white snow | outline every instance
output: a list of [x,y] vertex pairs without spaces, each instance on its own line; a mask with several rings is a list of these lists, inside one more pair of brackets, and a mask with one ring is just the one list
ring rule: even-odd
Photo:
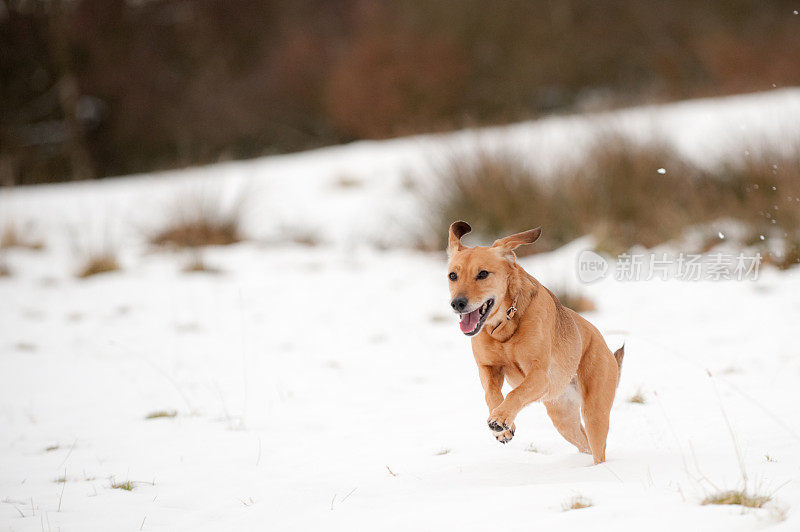
[[[577,283],[575,260],[592,243],[585,238],[554,252],[521,261],[545,286],[578,289],[599,306],[586,316],[600,328],[612,348],[627,344],[605,463],[597,467],[557,435],[541,405],[531,405],[518,417],[515,440],[503,447],[486,427],[486,408],[470,349],[449,309],[444,256],[404,249],[419,209],[405,178],[437,156],[475,141],[522,146],[533,164],[550,164],[558,157],[574,157],[582,142],[609,120],[669,135],[687,152],[710,160],[740,146],[719,139],[733,129],[778,140],[797,133],[800,122],[800,90],[794,90],[636,109],[598,116],[553,118],[504,128],[345,146],[292,155],[106,181],[5,190],[0,198],[0,225],[15,219],[46,240],[45,251],[7,250],[3,255],[14,276],[0,279],[0,526],[10,530],[491,530],[496,528],[658,530],[797,530],[800,526],[800,412],[797,407],[800,358],[794,335],[800,315],[798,268],[783,272],[765,268],[756,282],[617,281],[610,277],[585,286]],[[179,194],[200,190],[234,199],[243,192],[250,198],[245,220],[253,241],[205,252],[205,262],[224,270],[220,275],[180,273],[187,256],[149,250],[143,241],[147,231],[159,226]],[[742,487],[744,470],[750,490],[775,496],[762,510],[699,504],[713,490]],[[85,252],[106,245],[118,249],[124,270],[78,281],[73,274]],[[322,244],[310,248],[280,240],[291,232],[316,232]],[[590,508],[564,512],[561,504],[579,494],[593,501]],[[178,417],[146,420],[148,413],[176,409]],[[135,483],[131,492],[111,488],[111,478]],[[627,402],[639,390],[647,397],[645,405]],[[337,186],[342,176],[362,182],[360,186]]]

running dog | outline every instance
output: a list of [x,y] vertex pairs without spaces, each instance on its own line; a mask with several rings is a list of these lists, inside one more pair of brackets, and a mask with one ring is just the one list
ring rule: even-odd
[[[563,306],[554,294],[525,271],[517,262],[514,250],[522,245],[534,243],[541,234],[541,227],[496,240],[491,247],[465,247],[460,239],[472,229],[466,222],[457,221],[450,226],[448,242],[448,276],[452,310],[460,316],[460,330],[471,338],[472,348],[489,412],[488,425],[499,442],[507,443],[515,434],[515,416],[528,404],[541,400],[558,433],[584,453],[591,453],[596,465],[604,461],[610,414],[624,354],[624,346],[612,354],[599,331],[579,314]],[[504,380],[514,388],[504,397],[502,393]]]

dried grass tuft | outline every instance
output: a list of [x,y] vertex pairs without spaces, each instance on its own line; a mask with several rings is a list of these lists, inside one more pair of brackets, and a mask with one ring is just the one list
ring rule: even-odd
[[208,265],[200,254],[195,254],[187,264],[181,269],[185,273],[208,273],[215,274],[222,273],[220,269]]
[[245,196],[241,195],[228,207],[224,206],[219,194],[195,194],[183,197],[173,205],[167,226],[151,235],[150,242],[156,246],[177,249],[210,246],[223,246],[237,243],[244,240],[241,225]]
[[158,411],[154,411],[145,416],[145,419],[149,420],[153,419],[168,418],[175,418],[178,414],[176,410],[160,410]]
[[127,480],[123,482],[116,481],[113,477],[110,480],[110,487],[113,489],[120,489],[126,491],[133,491],[136,487],[134,482]]
[[703,506],[711,504],[718,505],[738,505],[750,508],[761,508],[772,499],[770,496],[747,492],[746,490],[731,490],[723,491],[708,495],[702,502]]
[[0,235],[0,249],[20,248],[34,250],[42,250],[44,246],[43,242],[28,236],[22,235],[17,226],[13,224],[7,224]]
[[629,403],[638,404],[647,404],[647,398],[643,391],[640,389],[627,399]]
[[567,511],[587,508],[593,506],[593,502],[589,499],[581,495],[576,495],[565,501],[562,505],[562,510]]
[[105,253],[103,254],[89,257],[84,265],[82,266],[77,274],[77,277],[82,278],[87,278],[99,274],[117,271],[121,269],[119,264],[115,256],[109,253]]

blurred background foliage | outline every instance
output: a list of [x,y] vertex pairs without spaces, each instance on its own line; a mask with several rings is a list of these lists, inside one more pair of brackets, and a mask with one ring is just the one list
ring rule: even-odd
[[582,112],[624,105],[761,90],[800,83],[800,17],[793,14],[797,1],[731,0],[719,3],[688,0],[509,0],[494,2],[475,0],[290,0],[0,0],[0,183],[7,185],[94,178],[292,151],[336,143],[515,121],[555,112]]

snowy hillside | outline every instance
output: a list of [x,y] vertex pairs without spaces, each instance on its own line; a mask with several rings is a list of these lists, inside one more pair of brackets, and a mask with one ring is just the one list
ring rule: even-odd
[[[357,144],[292,155],[114,180],[0,191],[0,228],[13,221],[44,241],[44,250],[12,249],[2,251],[11,275],[0,280],[0,525],[7,530],[488,530],[496,527],[643,530],[797,530],[800,526],[800,416],[797,406],[800,354],[793,334],[800,319],[800,267],[781,272],[765,267],[756,281],[603,281],[581,286],[575,276],[576,256],[592,243],[583,238],[557,251],[520,260],[547,287],[577,289],[598,307],[584,315],[600,328],[612,349],[626,342],[626,356],[612,419],[605,464],[595,466],[558,435],[540,404],[522,411],[513,442],[500,446],[486,427],[487,412],[469,344],[449,310],[444,256],[407,249],[420,208],[413,191],[426,185],[419,176],[431,159],[473,145],[513,145],[530,154],[531,165],[579,155],[581,144],[610,124],[644,135],[657,131],[671,138],[687,154],[710,164],[752,135],[775,143],[800,134],[800,89],[639,109],[595,116],[555,118],[489,130]],[[151,250],[145,236],[162,223],[179,196],[199,191],[234,199],[246,194],[245,227],[252,240],[207,250],[203,259],[221,273],[183,273],[186,255]],[[85,253],[106,246],[118,251],[123,270],[79,280],[73,275]],[[741,487],[773,499],[760,509],[700,504],[708,494]],[[578,495],[592,503],[587,509],[563,510]]]
[[724,156],[763,144],[783,148],[794,147],[792,141],[800,141],[800,87],[765,93],[637,108],[608,113],[550,118],[503,127],[375,142],[366,141],[307,152],[99,182],[0,190],[0,224],[11,218],[19,224],[33,219],[45,238],[60,246],[65,238],[65,224],[72,238],[106,239],[124,247],[139,244],[143,231],[159,226],[175,202],[190,195],[221,196],[230,202],[245,197],[245,223],[252,238],[267,240],[284,239],[288,234],[302,237],[313,231],[321,242],[354,247],[364,243],[407,244],[416,236],[420,206],[414,192],[429,185],[430,167],[446,157],[480,149],[512,151],[532,166],[546,168],[566,160],[581,160],[585,145],[597,136],[619,131],[638,138],[659,137],[674,144],[681,153],[701,164],[713,164]]

